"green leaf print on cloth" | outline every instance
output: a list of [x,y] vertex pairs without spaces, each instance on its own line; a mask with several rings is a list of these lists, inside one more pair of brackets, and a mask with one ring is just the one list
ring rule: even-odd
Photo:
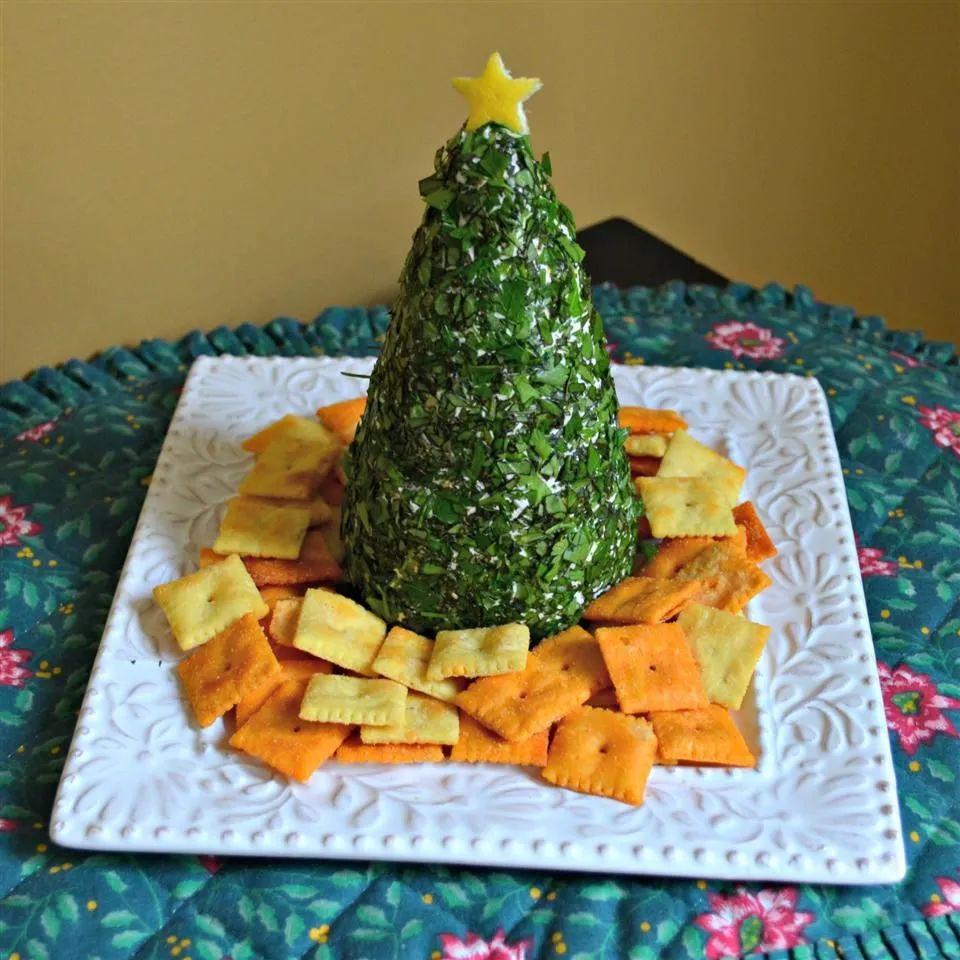
[[613,362],[781,371],[817,377],[826,391],[843,464],[897,770],[910,872],[898,886],[863,888],[768,883],[762,884],[339,862],[92,854],[56,848],[47,837],[52,801],[92,663],[144,494],[189,364],[199,355],[376,355],[389,321],[385,309],[331,309],[306,325],[290,319],[104,351],[89,363],[76,361],[0,386],[0,917],[0,957],[255,960],[262,958],[456,958],[462,960],[769,957],[802,959],[960,957],[960,368],[951,345],[923,341],[919,334],[887,331],[879,319],[817,302],[806,288],[696,287],[675,283],[658,289],[594,288]]

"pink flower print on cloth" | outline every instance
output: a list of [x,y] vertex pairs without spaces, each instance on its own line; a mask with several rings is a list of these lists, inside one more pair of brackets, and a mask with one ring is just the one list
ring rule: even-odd
[[921,423],[933,433],[934,442],[942,448],[951,450],[956,456],[960,457],[960,411],[953,411],[941,406],[929,407],[918,405],[917,409],[921,416]]
[[788,949],[805,943],[804,928],[815,919],[814,914],[796,910],[798,894],[794,887],[776,889],[763,889],[754,894],[739,887],[735,895],[708,894],[711,912],[698,915],[693,922],[709,934],[704,955],[711,960],[728,957],[738,957],[751,953]]
[[10,495],[0,497],[0,547],[13,547],[21,545],[19,537],[37,535],[43,528],[38,524],[25,518],[29,511],[31,507],[25,505],[15,506]]
[[960,883],[948,877],[936,877],[935,881],[939,887],[941,892],[938,899],[922,908],[922,912],[929,917],[938,916],[960,911]]
[[27,429],[16,435],[15,440],[19,442],[36,442],[40,440],[47,434],[54,430],[57,422],[56,418]]
[[728,351],[737,359],[744,357],[751,359],[776,359],[783,355],[784,340],[773,336],[773,331],[753,323],[746,323],[738,321],[730,321],[722,323],[715,324],[712,330],[706,334],[706,339],[714,349]]
[[11,629],[0,631],[0,686],[13,686],[22,687],[25,679],[31,676],[33,672],[19,665],[31,658],[31,651],[13,648],[14,633]]
[[960,709],[960,700],[941,694],[928,675],[914,672],[904,663],[891,670],[887,664],[880,662],[878,668],[881,683],[887,726],[896,734],[903,749],[908,755],[914,755],[921,744],[929,744],[939,734],[958,738],[958,733],[952,722],[944,713],[944,709]]
[[440,938],[443,949],[442,960],[526,960],[526,950],[532,941],[524,940],[511,945],[505,942],[505,932],[499,928],[489,942],[471,931],[467,933],[466,939],[462,941],[452,934],[441,934]]

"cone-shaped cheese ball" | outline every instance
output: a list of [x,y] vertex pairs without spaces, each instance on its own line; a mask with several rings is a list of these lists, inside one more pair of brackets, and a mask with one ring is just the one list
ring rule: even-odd
[[601,322],[594,310],[571,215],[551,188],[549,159],[535,160],[528,137],[492,121],[472,131],[462,130],[437,153],[435,174],[419,183],[427,208],[401,276],[401,290],[369,388],[366,411],[345,464],[349,479],[342,519],[346,575],[370,608],[386,620],[424,632],[501,623],[526,623],[537,638],[573,623],[591,600],[630,574],[636,541],[637,504],[631,483]]

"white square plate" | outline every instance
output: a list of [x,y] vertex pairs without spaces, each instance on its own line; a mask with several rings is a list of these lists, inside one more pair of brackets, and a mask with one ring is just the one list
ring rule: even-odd
[[218,358],[196,360],[170,426],[109,615],[55,802],[50,835],[64,846],[106,850],[397,860],[723,878],[862,883],[894,882],[904,876],[905,864],[893,766],[841,469],[823,392],[816,380],[781,374],[617,366],[614,374],[621,403],[679,409],[694,435],[749,468],[743,497],[753,499],[781,554],[764,565],[774,584],[751,604],[747,615],[774,628],[738,722],[760,759],[757,770],[655,767],[642,808],[555,788],[524,769],[494,765],[324,766],[302,786],[225,747],[228,732],[221,721],[203,731],[193,724],[172,667],[179,656],[150,589],[195,569],[199,550],[215,539],[221,508],[251,465],[240,441],[284,413],[311,414],[318,406],[364,393],[367,375],[372,359]]

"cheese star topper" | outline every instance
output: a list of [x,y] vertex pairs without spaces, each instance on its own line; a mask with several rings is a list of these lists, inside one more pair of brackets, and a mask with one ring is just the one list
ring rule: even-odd
[[520,134],[525,134],[529,131],[522,103],[541,87],[541,82],[535,78],[513,78],[505,68],[500,54],[495,52],[489,58],[482,74],[475,78],[455,78],[452,82],[456,90],[466,97],[470,107],[466,127],[466,131],[473,131],[489,122],[497,122]]

